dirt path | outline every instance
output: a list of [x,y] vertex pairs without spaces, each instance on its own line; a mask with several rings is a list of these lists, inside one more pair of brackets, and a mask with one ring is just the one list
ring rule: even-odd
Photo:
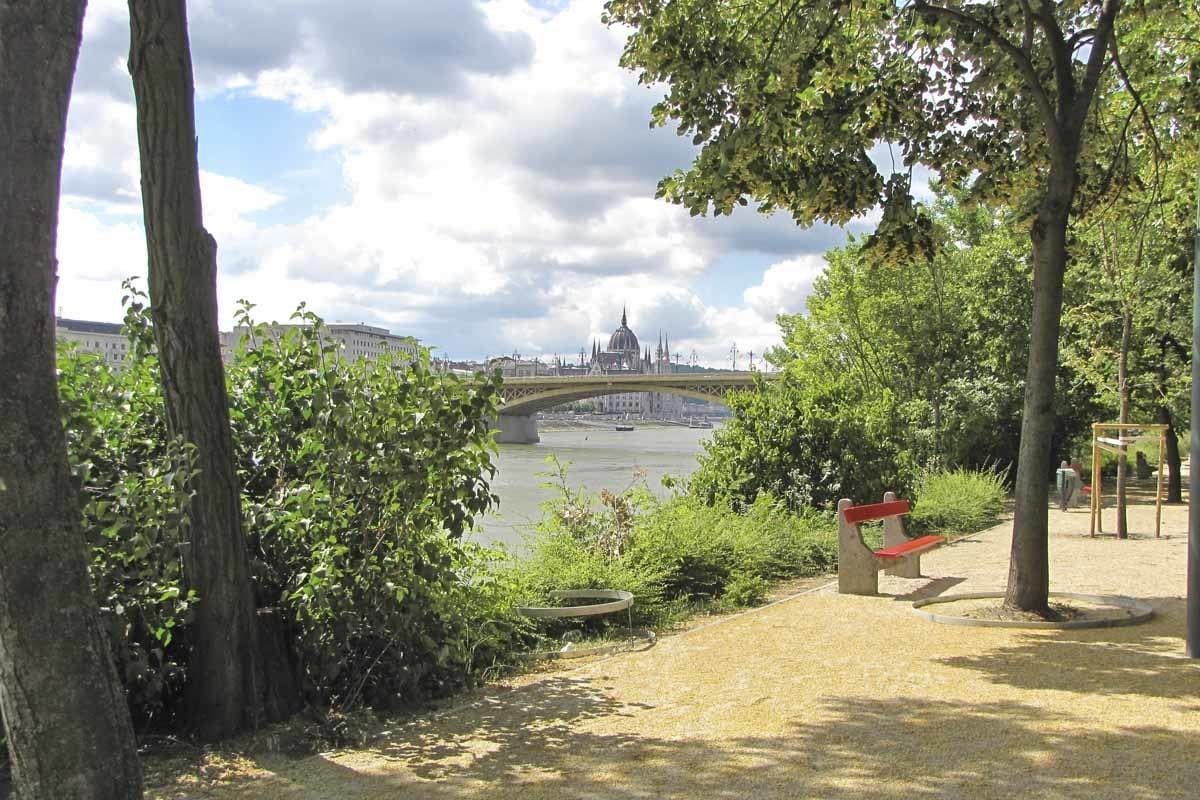
[[1069,633],[936,626],[911,614],[909,599],[935,592],[1002,589],[1008,568],[1007,524],[925,556],[926,579],[880,578],[883,597],[844,597],[826,589],[665,639],[646,652],[616,656],[489,689],[429,716],[401,723],[376,747],[298,759],[270,756],[225,761],[214,757],[149,794],[159,798],[428,798],[432,800],[574,798],[856,799],[985,798],[1175,799],[1196,797],[1200,780],[1200,666],[1183,658],[1186,506],[1166,509],[1162,539],[1153,539],[1153,507],[1136,507],[1130,520],[1137,539],[1086,538],[1088,511],[1051,512],[1053,590],[1128,594],[1151,601],[1159,614],[1149,625]]

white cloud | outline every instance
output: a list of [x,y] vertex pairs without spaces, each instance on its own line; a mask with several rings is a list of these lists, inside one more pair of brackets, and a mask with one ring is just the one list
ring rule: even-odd
[[[759,352],[778,338],[774,315],[799,310],[822,261],[816,254],[839,242],[843,234],[830,228],[797,229],[784,215],[765,220],[748,211],[720,220],[690,218],[684,210],[652,198],[658,178],[689,160],[692,147],[669,130],[649,130],[649,107],[657,95],[617,66],[625,32],[600,25],[601,0],[575,0],[551,12],[518,0],[439,3],[354,0],[358,22],[348,27],[331,24],[354,16],[313,0],[291,5],[204,0],[190,5],[193,50],[201,91],[215,103],[232,86],[316,115],[318,127],[309,139],[314,158],[335,160],[349,196],[312,205],[322,210],[299,222],[270,222],[270,211],[292,199],[239,176],[201,173],[206,224],[219,241],[221,321],[228,326],[236,297],[254,300],[262,317],[285,318],[302,299],[324,316],[385,324],[464,357],[518,350],[529,353],[575,352],[596,337],[606,340],[627,302],[634,327],[654,345],[659,327],[671,334],[672,349],[711,363],[727,363],[729,346]],[[106,293],[76,290],[74,281],[97,282],[84,263],[89,254],[109,263],[145,262],[133,240],[141,233],[131,99],[90,75],[74,97],[65,184],[80,195],[61,241],[65,301],[78,305],[77,316],[115,317]],[[769,253],[779,260],[712,303],[699,299],[711,265],[738,252]],[[123,59],[117,31],[126,24],[122,2],[92,0],[88,62],[107,66]],[[442,74],[401,69],[433,42],[444,42],[436,61]],[[406,22],[422,35],[403,46],[380,34]]]
[[824,272],[826,263],[822,256],[806,255],[769,265],[759,284],[746,289],[743,294],[744,303],[762,317],[773,319],[780,314],[788,313],[793,314],[806,311],[806,298],[812,292],[814,280]]
[[256,226],[247,218],[251,215],[266,210],[280,203],[284,198],[280,195],[236,178],[217,174],[201,170],[200,177],[204,222],[206,228],[219,240],[247,238],[255,232]]

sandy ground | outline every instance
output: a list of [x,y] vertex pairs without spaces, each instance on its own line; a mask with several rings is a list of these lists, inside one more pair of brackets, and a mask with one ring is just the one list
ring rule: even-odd
[[1088,510],[1051,511],[1052,590],[1126,594],[1151,601],[1159,614],[1148,625],[1072,632],[955,627],[934,624],[911,614],[910,600],[938,593],[1002,589],[1007,575],[1009,526],[1005,524],[925,556],[925,579],[882,578],[880,597],[840,596],[826,587],[759,610],[696,627],[645,652],[616,656],[533,676],[469,696],[445,710],[402,722],[372,748],[296,759],[273,755],[225,760],[211,756],[148,795],[159,798],[427,798],[431,800],[573,798],[794,798],[910,800],[914,798],[1200,798],[1200,663],[1183,658],[1186,506],[1166,507],[1161,540],[1153,537],[1153,506],[1134,508],[1131,540],[1086,537]]

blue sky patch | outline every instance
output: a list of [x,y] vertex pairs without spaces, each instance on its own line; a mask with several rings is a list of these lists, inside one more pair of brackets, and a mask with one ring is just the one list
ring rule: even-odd
[[320,213],[334,205],[348,201],[349,193],[344,184],[340,163],[334,151],[317,151],[309,143],[322,121],[318,113],[301,112],[286,103],[240,93],[226,93],[197,101],[196,118],[200,164],[203,169],[258,185],[282,196],[284,200],[271,208],[252,215],[260,224],[291,224]]

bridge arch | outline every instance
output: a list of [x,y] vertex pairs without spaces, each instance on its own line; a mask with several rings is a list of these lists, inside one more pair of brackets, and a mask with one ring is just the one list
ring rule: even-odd
[[606,395],[639,392],[672,393],[727,405],[728,392],[755,387],[756,373],[682,373],[674,374],[595,375],[571,377],[544,376],[505,379],[501,387],[501,395],[504,400],[497,422],[499,430],[497,440],[502,443],[532,443],[539,440],[536,427],[536,413],[552,407],[579,400]]
[[606,395],[642,392],[650,392],[666,394],[675,394],[727,405],[726,392],[710,394],[690,388],[653,385],[630,384],[617,387],[593,387],[586,389],[565,389],[548,390],[509,401],[501,409],[501,414],[517,414],[521,415],[540,412],[563,404]]

